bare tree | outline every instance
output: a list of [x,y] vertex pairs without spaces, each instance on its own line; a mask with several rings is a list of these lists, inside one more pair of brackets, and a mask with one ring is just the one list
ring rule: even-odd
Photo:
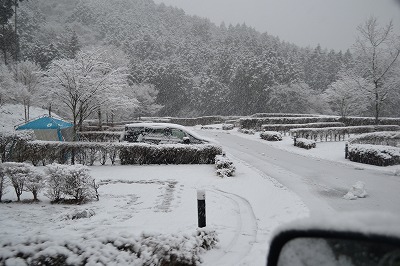
[[125,86],[126,82],[126,77],[124,72],[120,69],[115,69],[109,64],[101,60],[101,54],[96,50],[84,52],[79,52],[75,58],[67,60],[65,59],[53,61],[47,73],[48,77],[48,86],[54,88],[54,92],[55,100],[59,101],[66,106],[72,117],[75,132],[82,127],[83,122],[94,113],[99,110],[100,106],[106,103],[110,99],[109,94],[118,94],[119,90]]
[[349,115],[360,115],[367,110],[367,104],[368,100],[364,94],[359,92],[363,91],[361,90],[371,89],[372,85],[368,81],[354,73],[351,69],[344,69],[338,73],[338,80],[329,85],[328,89],[324,92],[323,96],[334,112],[338,113],[342,118],[346,118]]
[[42,74],[40,67],[36,63],[28,61],[23,61],[18,64],[15,69],[15,78],[17,82],[23,85],[19,97],[22,102],[24,106],[25,121],[28,121],[30,118],[30,109],[32,98],[37,92],[38,87]]
[[361,76],[374,85],[364,91],[372,101],[375,119],[375,123],[378,124],[382,109],[389,98],[396,89],[396,84],[399,77],[398,73],[399,69],[400,41],[400,37],[393,32],[393,26],[392,21],[384,27],[379,27],[376,17],[370,17],[366,22],[357,28],[359,33],[355,46],[355,56],[356,68]]

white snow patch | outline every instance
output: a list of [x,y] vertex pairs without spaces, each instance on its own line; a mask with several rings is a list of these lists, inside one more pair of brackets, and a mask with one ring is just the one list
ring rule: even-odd
[[354,200],[358,198],[365,198],[367,195],[367,193],[365,189],[365,183],[359,181],[354,184],[349,191],[343,198],[349,200]]

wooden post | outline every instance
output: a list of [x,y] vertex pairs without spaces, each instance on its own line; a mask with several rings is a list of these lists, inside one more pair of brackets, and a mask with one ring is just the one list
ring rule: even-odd
[[197,194],[198,212],[198,227],[201,228],[205,227],[206,225],[206,214],[205,195],[205,190],[197,190]]

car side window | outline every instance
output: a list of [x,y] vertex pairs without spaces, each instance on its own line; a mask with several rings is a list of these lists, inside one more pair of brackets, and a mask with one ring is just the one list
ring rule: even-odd
[[171,132],[172,137],[180,139],[184,139],[182,138],[186,137],[185,131],[184,133],[182,130],[178,129],[174,129],[176,128],[170,130],[173,132]]

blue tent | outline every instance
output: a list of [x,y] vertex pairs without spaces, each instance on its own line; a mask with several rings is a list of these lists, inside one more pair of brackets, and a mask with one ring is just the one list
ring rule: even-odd
[[66,122],[62,120],[47,116],[44,116],[28,122],[22,125],[16,127],[16,130],[33,130],[38,140],[57,140],[61,141],[68,140],[72,140],[73,128],[73,124]]

